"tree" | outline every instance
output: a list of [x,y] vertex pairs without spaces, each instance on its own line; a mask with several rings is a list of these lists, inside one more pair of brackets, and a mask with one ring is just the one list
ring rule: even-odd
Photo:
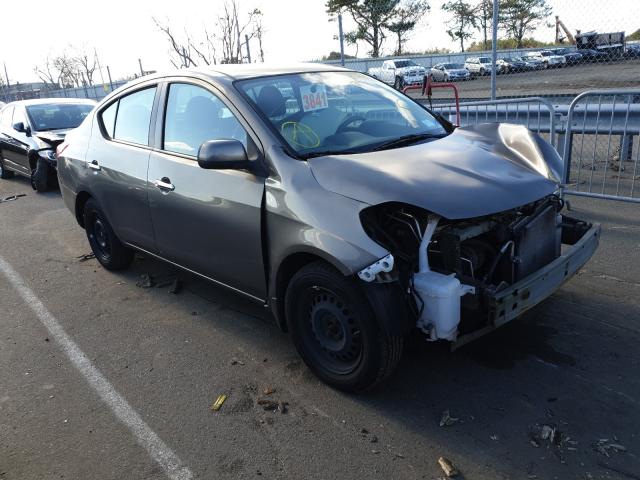
[[385,26],[396,16],[398,6],[401,0],[328,0],[326,4],[327,12],[331,15],[335,15],[346,12],[351,16],[356,25],[356,30],[352,32],[348,32],[345,36],[350,35],[351,40],[359,41],[360,40],[365,42],[371,46],[371,56],[375,58],[379,57],[383,43],[386,37],[384,33]]
[[516,40],[517,48],[522,48],[522,41],[527,34],[532,34],[540,23],[552,13],[552,8],[547,4],[547,0],[500,0],[499,6],[500,12],[500,23],[502,27],[506,32],[508,36]]
[[480,3],[476,7],[476,17],[479,28],[483,35],[483,50],[488,50],[489,48],[488,33],[492,30],[493,16],[493,0],[480,0]]
[[461,51],[464,52],[464,42],[473,36],[472,29],[477,29],[477,23],[476,12],[473,6],[463,0],[450,0],[441,6],[443,10],[451,14],[452,18],[447,23],[448,28],[447,32],[452,40],[460,42]]
[[399,6],[396,14],[390,23],[386,25],[387,29],[396,34],[397,38],[397,48],[394,55],[402,55],[402,50],[403,42],[406,42],[408,34],[415,28],[417,24],[430,9],[430,7],[426,0],[411,0]]

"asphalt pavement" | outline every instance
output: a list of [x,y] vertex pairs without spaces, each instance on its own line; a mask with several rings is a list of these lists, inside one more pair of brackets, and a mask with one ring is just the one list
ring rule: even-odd
[[[321,384],[300,361],[287,335],[280,332],[263,307],[150,258],[139,256],[128,271],[116,274],[102,269],[95,259],[81,257],[90,252],[84,232],[64,206],[58,191],[36,195],[26,179],[0,180],[0,199],[25,192],[26,196],[0,204],[0,323],[0,480],[55,479],[269,478],[278,479],[438,479],[444,475],[437,461],[441,455],[452,461],[463,479],[640,479],[640,208],[635,205],[575,198],[570,202],[574,215],[603,223],[600,249],[586,268],[547,301],[496,332],[453,353],[443,344],[431,344],[416,336],[410,343],[396,375],[378,390],[364,395],[346,395]],[[211,405],[221,393],[228,397],[218,412],[211,411]],[[168,293],[176,276],[184,285],[180,293]],[[258,404],[261,399],[274,400],[281,410]],[[453,418],[440,427],[445,410]],[[156,286],[144,288],[147,274]]]

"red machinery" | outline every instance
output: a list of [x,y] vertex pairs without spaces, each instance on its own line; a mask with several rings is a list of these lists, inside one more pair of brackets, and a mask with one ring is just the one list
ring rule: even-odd
[[402,92],[406,94],[410,90],[421,89],[422,96],[426,95],[429,101],[430,108],[432,105],[431,101],[432,95],[432,90],[436,88],[450,88],[453,90],[454,94],[456,109],[456,120],[455,124],[459,126],[461,121],[460,116],[460,111],[459,94],[457,86],[452,83],[433,83],[431,73],[424,76],[423,85],[414,85],[403,88]]

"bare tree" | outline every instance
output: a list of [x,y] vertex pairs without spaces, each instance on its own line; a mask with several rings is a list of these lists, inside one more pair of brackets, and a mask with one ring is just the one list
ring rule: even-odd
[[89,54],[86,49],[83,49],[77,53],[75,57],[76,59],[77,67],[80,71],[81,75],[86,81],[89,86],[93,85],[93,76],[97,66],[97,64],[95,52]]
[[185,30],[182,36],[177,36],[168,23],[163,23],[154,17],[151,18],[160,31],[164,33],[170,45],[172,57],[169,59],[176,68],[186,68],[201,65],[208,65],[220,63],[240,63],[244,62],[243,48],[246,48],[246,38],[258,38],[260,46],[260,58],[264,61],[264,53],[262,47],[262,41],[264,30],[262,23],[262,13],[257,8],[247,14],[246,21],[241,22],[237,0],[226,0],[211,30],[205,27],[200,35],[193,35]]
[[60,87],[60,73],[53,66],[53,62],[49,54],[48,54],[44,62],[34,67],[34,71],[43,82],[53,87]]

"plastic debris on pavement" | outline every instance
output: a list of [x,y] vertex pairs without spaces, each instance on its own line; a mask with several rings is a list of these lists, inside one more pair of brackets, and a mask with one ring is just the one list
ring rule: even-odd
[[444,457],[439,457],[438,463],[447,477],[451,478],[457,476],[459,472],[450,460]]
[[9,202],[9,201],[13,201],[19,198],[24,197],[27,195],[25,194],[14,194],[16,195],[11,195],[7,197],[0,199],[0,203]]
[[233,357],[230,362],[232,366],[233,365],[237,365],[244,366],[245,364],[244,362],[240,360],[235,357]]
[[135,285],[141,288],[152,288],[155,284],[153,277],[149,274],[147,273],[140,276],[140,280]]
[[441,427],[454,425],[454,424],[459,422],[460,419],[456,417],[452,417],[450,414],[449,410],[445,410],[442,415],[439,425]]
[[213,411],[219,411],[227,398],[227,394],[220,394],[216,399],[214,403],[212,404],[211,409]]
[[626,447],[619,443],[618,444],[618,440],[615,436],[613,439],[601,438],[603,439],[598,439],[594,446],[595,450],[599,453],[607,457],[610,457],[612,453],[616,452],[617,453],[626,451]]
[[76,258],[78,261],[79,262],[84,262],[93,259],[95,259],[95,254],[93,253],[87,253],[89,254],[84,254],[76,257]]

